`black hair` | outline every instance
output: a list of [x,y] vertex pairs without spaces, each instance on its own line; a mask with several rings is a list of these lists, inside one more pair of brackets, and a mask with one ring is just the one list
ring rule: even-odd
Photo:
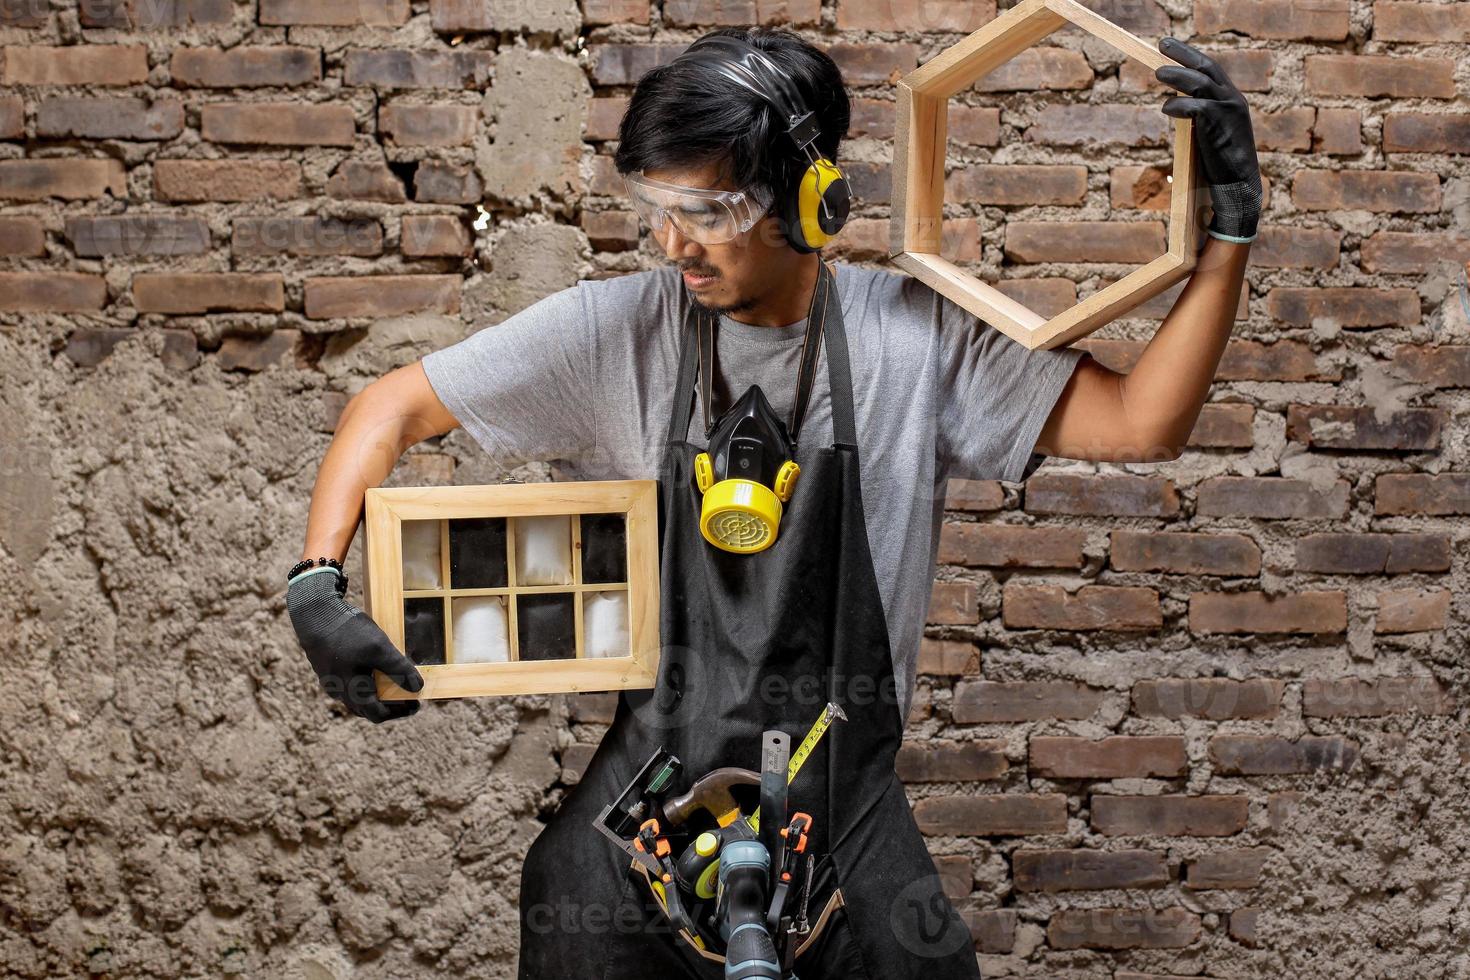
[[[771,104],[701,64],[677,60],[650,70],[640,78],[621,122],[614,164],[620,173],[658,169],[690,169],[718,163],[721,174],[737,187],[761,187],[778,196],[784,194],[808,166],[785,133],[785,125]],[[738,27],[716,30],[709,34],[734,36],[760,49],[791,78],[805,103],[819,121],[820,133],[815,145],[821,155],[835,162],[839,143],[845,137],[850,121],[850,103],[839,68],[827,54],[789,30],[763,27]]]

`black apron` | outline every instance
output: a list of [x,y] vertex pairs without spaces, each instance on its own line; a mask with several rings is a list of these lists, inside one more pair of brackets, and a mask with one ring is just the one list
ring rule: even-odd
[[[661,660],[655,689],[621,695],[614,721],[584,774],[527,853],[521,884],[520,980],[605,980],[722,977],[721,959],[697,949],[672,927],[642,873],[592,823],[660,744],[684,762],[677,794],[698,776],[725,765],[759,770],[762,731],[780,728],[796,746],[830,700],[840,704],[849,720],[835,722],[789,788],[789,808],[815,818],[808,850],[819,858],[810,900],[811,937],[794,962],[799,980],[975,979],[980,975],[968,930],[947,900],[893,766],[903,727],[885,623],[865,526],[848,354],[834,275],[822,262],[812,308],[803,363],[814,367],[821,343],[826,347],[835,442],[802,459],[802,471],[772,547],[753,555],[731,554],[706,543],[699,531],[701,496],[693,478],[693,459],[705,449],[687,442],[697,373],[708,418],[715,315],[690,302],[659,487],[661,556]],[[806,405],[812,370],[800,373],[793,426]]]

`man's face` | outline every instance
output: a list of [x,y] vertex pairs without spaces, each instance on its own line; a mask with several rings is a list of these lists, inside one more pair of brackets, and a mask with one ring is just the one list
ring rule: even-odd
[[[669,258],[682,270],[685,284],[699,303],[712,311],[729,314],[755,309],[767,295],[780,293],[775,287],[794,275],[798,268],[792,261],[797,255],[783,237],[780,219],[772,214],[762,218],[751,229],[724,243],[703,245],[686,237],[669,221],[652,234]],[[656,180],[695,188],[736,191],[741,189],[720,176],[717,163],[695,169],[658,169],[645,171],[645,175]]]

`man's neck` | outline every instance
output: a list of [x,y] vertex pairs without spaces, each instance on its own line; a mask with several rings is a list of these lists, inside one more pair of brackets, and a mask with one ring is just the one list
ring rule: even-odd
[[756,326],[780,327],[796,323],[808,315],[818,278],[820,259],[817,253],[797,254],[790,267],[791,275],[783,277],[762,300],[750,309],[728,314],[729,318],[738,322]]

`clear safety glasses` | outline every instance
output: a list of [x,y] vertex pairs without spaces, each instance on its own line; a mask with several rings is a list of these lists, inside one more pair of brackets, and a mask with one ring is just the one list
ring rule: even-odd
[[646,176],[640,171],[623,175],[626,190],[640,219],[656,233],[662,232],[666,221],[672,222],[684,237],[704,245],[718,244],[729,241],[754,226],[767,212],[771,203],[765,196],[755,192],[700,189],[660,181]]

